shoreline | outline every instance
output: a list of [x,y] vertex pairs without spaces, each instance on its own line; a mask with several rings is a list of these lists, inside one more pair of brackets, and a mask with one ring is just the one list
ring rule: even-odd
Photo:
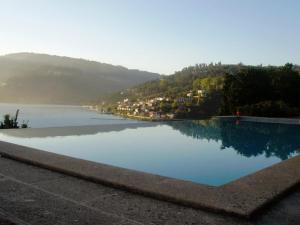
[[116,113],[111,114],[113,115],[125,118],[133,119],[141,121],[155,122],[159,122],[180,121],[188,121],[195,120],[212,119],[217,118],[232,119],[236,119],[241,121],[254,122],[271,123],[292,124],[299,124],[300,126],[300,118],[293,118],[273,117],[266,117],[246,116],[241,116],[239,117],[230,115],[226,116],[210,116],[199,118],[194,118],[174,119],[158,119],[142,116],[127,115]]
[[164,118],[159,119],[151,118],[152,117],[141,116],[127,115],[116,113],[111,114],[114,115],[125,118],[133,119],[143,121],[158,122],[175,121],[183,121],[187,119],[162,119]]

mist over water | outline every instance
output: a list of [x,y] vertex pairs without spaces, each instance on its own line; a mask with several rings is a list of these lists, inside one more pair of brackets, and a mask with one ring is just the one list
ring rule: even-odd
[[16,110],[19,109],[20,111],[18,119],[19,123],[28,122],[29,127],[33,128],[52,127],[80,126],[89,125],[116,124],[140,123],[137,121],[106,114],[100,114],[96,112],[80,106],[62,105],[48,105],[16,104],[0,103],[0,116],[2,117],[6,114],[10,114],[11,116],[15,116]]

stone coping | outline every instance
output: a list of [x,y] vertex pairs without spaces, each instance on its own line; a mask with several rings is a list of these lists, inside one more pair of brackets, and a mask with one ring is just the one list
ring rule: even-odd
[[[245,116],[241,116],[238,118],[242,121],[256,122],[269,123],[274,123],[287,124],[291,124],[300,125],[300,118],[283,118],[267,117],[263,117]],[[237,119],[237,117],[235,116],[218,116],[215,118],[224,118]]]
[[243,217],[250,217],[269,204],[300,184],[300,156],[296,156],[292,158],[226,184],[218,187],[209,186],[181,180],[151,174],[88,161],[39,150],[5,142],[0,141],[0,156],[5,157],[47,169],[83,179],[151,197],[195,208],[205,209],[211,211],[227,213]]

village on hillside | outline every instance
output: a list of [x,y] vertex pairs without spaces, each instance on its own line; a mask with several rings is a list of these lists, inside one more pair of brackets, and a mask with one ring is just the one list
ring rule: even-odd
[[176,118],[176,113],[184,111],[189,111],[191,106],[195,105],[199,105],[204,99],[207,95],[205,90],[197,90],[196,92],[190,91],[185,95],[187,96],[178,97],[174,99],[169,97],[162,97],[162,96],[149,99],[145,100],[138,99],[137,101],[132,101],[128,98],[123,99],[123,100],[118,102],[115,111],[116,114],[119,114],[124,116],[133,117],[144,119],[157,120],[171,120]]

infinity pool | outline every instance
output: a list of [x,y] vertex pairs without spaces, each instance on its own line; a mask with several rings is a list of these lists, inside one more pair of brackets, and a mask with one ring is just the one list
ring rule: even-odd
[[215,186],[219,186],[294,156],[300,153],[300,125],[271,124],[248,122],[238,122],[232,119],[210,119],[212,120],[182,121],[163,123],[142,123],[102,124],[95,126],[82,126],[58,128],[33,128],[21,130],[6,130],[0,132],[0,140],[36,148],[47,151],[93,161],[175,178]]

